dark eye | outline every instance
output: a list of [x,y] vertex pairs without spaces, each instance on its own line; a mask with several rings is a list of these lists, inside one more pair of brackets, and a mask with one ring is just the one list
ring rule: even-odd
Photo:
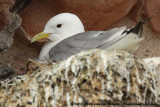
[[62,25],[63,24],[59,24],[58,23],[57,28],[60,28]]

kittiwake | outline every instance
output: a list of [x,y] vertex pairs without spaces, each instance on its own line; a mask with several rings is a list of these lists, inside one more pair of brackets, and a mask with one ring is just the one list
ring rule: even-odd
[[32,38],[31,42],[34,42],[44,38],[48,38],[50,40],[49,41],[45,43],[41,50],[39,57],[39,60],[43,61],[47,59],[50,59],[55,61],[59,61],[63,60],[72,55],[80,52],[86,50],[100,48],[100,49],[115,50],[120,50],[127,51],[132,53],[136,51],[138,48],[141,42],[144,38],[141,38],[141,36],[143,28],[143,24],[147,22],[149,19],[145,21],[142,21],[138,22],[136,26],[130,29],[125,28],[127,27],[114,28],[110,30],[106,31],[89,31],[85,32],[83,23],[81,21],[76,15],[69,13],[62,13],[53,17],[49,20],[45,26],[44,31],[36,35]]

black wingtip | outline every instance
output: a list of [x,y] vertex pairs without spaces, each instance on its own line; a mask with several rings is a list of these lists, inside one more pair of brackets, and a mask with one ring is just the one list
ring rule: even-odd
[[155,16],[157,15],[154,15],[150,17],[144,21],[140,21],[136,24],[134,28],[133,28],[128,31],[127,30],[127,34],[131,33],[131,32],[136,34],[140,36],[139,37],[141,36],[143,29],[143,24],[147,23],[149,21]]

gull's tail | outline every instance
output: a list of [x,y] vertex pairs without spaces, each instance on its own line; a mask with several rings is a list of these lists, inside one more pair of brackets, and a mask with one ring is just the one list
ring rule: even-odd
[[127,34],[131,33],[131,32],[136,34],[140,37],[142,33],[143,29],[143,24],[147,23],[148,21],[152,19],[155,15],[154,15],[150,17],[144,21],[140,21],[134,26],[136,27],[134,27],[128,31],[124,31],[123,33],[127,33]]

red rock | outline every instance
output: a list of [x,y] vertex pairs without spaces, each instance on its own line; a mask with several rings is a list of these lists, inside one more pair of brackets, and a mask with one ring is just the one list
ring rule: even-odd
[[55,15],[59,13],[67,12],[75,14],[80,17],[80,18],[84,24],[86,30],[106,30],[114,23],[118,21],[128,14],[133,7],[139,0],[87,0],[83,1],[67,0],[47,0],[49,1],[41,0],[34,0],[31,4],[21,15],[21,16],[23,20],[22,25],[28,34],[32,37],[36,34],[42,31],[43,31],[45,25],[48,20]]
[[[29,7],[26,8],[22,14],[21,12],[21,16],[23,20],[22,23],[22,25],[28,35],[32,37],[31,38],[38,33],[43,31],[45,25],[48,20],[56,14],[55,12],[57,11],[56,4],[54,5],[51,0],[46,1],[42,0],[34,0]],[[41,41],[44,42],[46,41]]]
[[139,0],[137,3],[129,13],[130,18],[137,22],[137,19],[140,14],[140,13],[143,8],[144,4],[144,0]]
[[151,21],[149,22],[153,30],[154,31],[158,33],[160,33],[160,0],[145,0],[144,8],[147,15],[147,17],[151,17],[151,16],[155,15],[157,16],[153,17]]

